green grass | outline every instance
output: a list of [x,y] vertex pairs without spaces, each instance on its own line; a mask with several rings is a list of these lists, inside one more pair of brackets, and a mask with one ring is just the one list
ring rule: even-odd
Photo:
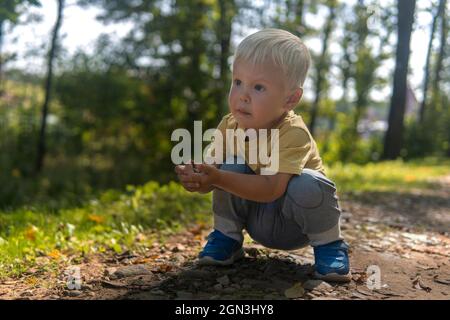
[[[53,205],[26,206],[0,211],[0,278],[7,276],[19,276],[31,268],[37,268],[41,270],[55,270],[63,263],[75,263],[86,255],[93,253],[114,252],[120,253],[125,250],[143,251],[150,246],[156,237],[160,237],[180,230],[189,224],[201,222],[206,223],[211,221],[211,194],[207,195],[193,194],[186,191],[178,184],[173,182],[167,185],[160,185],[155,182],[150,182],[142,186],[130,186],[123,192],[112,190],[103,193],[86,203],[77,207],[57,206]],[[327,168],[328,175],[336,182],[339,192],[345,195],[371,191],[390,192],[406,191],[416,188],[433,188],[432,179],[450,174],[450,160],[429,159],[421,161],[409,162],[395,161],[364,165],[347,165],[337,164]]]
[[126,192],[109,191],[87,204],[78,208],[56,210],[43,207],[27,207],[10,211],[0,211],[0,278],[4,276],[19,276],[29,268],[36,266],[50,268],[72,257],[81,258],[87,254],[111,251],[119,253],[125,250],[144,250],[154,241],[154,237],[177,231],[189,224],[203,222],[210,218],[211,196],[189,193],[176,183],[161,186],[154,182],[149,183],[138,187],[129,186]]
[[344,165],[340,163],[334,165],[326,168],[327,175],[334,180],[340,193],[357,194],[363,192],[406,192],[413,189],[420,188],[432,188],[435,184],[434,180],[441,176],[450,175],[450,159],[444,159],[428,158],[430,159],[411,161],[405,162],[401,160],[376,163],[371,163],[364,165],[348,164]]

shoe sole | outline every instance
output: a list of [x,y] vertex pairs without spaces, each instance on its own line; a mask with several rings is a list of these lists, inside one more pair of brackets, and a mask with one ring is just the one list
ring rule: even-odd
[[325,275],[323,275],[317,272],[317,271],[314,273],[314,277],[321,280],[329,282],[349,282],[352,280],[352,276],[350,272],[347,274],[341,275],[336,273],[332,273]]
[[244,250],[241,247],[241,249],[235,252],[229,259],[221,261],[222,260],[216,260],[209,256],[206,256],[198,259],[197,264],[199,265],[220,266],[225,266],[230,265],[237,261],[241,259],[245,256]]

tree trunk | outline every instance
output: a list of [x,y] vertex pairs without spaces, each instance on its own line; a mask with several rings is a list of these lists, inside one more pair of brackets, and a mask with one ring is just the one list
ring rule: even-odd
[[0,96],[1,96],[3,92],[2,88],[3,72],[3,59],[2,55],[3,53],[2,49],[3,41],[3,29],[4,21],[2,20],[0,20]]
[[423,93],[423,97],[420,108],[419,113],[419,122],[423,123],[426,104],[427,100],[430,75],[430,65],[432,50],[432,45],[434,38],[436,30],[437,22],[440,15],[441,17],[441,13],[445,6],[446,0],[440,0],[437,12],[434,16],[433,19],[427,53],[424,78]]
[[405,1],[403,0],[397,0],[398,18],[398,38],[396,54],[396,65],[394,74],[393,91],[391,100],[387,132],[385,136],[383,159],[396,159],[400,154],[402,143],[404,124],[404,118],[407,84],[407,78],[410,50],[410,41],[414,19],[414,15],[416,0]]
[[217,89],[217,94],[216,96],[218,109],[220,117],[223,117],[227,113],[226,91],[229,77],[228,62],[228,58],[230,55],[230,45],[232,26],[232,19],[235,13],[235,5],[234,0],[219,0],[219,4],[220,16],[218,30],[218,36],[220,44],[220,55],[219,68],[220,72],[219,79],[219,85]]
[[296,27],[295,34],[300,37],[304,35],[306,30],[305,30],[303,18],[304,12],[304,0],[298,0],[295,7],[295,23]]
[[56,53],[58,42],[58,36],[62,21],[65,0],[58,0],[57,19],[56,23],[54,27],[52,35],[51,44],[48,57],[47,74],[45,86],[45,98],[44,103],[42,109],[42,117],[38,143],[37,156],[35,169],[38,174],[42,169],[46,152],[46,136],[45,138],[47,118],[49,106],[51,95],[52,86],[53,70],[53,64]]
[[336,6],[334,2],[329,5],[329,14],[324,31],[324,35],[322,43],[322,50],[321,55],[317,64],[316,72],[315,91],[315,98],[311,110],[311,114],[309,126],[310,131],[313,136],[314,134],[316,124],[316,120],[318,113],[319,105],[321,98],[324,84],[326,67],[326,60],[328,51],[329,39],[330,38],[336,15]]
[[444,2],[442,9],[440,13],[441,26],[440,41],[440,46],[436,64],[435,67],[434,77],[433,81],[432,88],[435,93],[439,93],[439,86],[441,79],[441,75],[443,67],[443,61],[445,57],[446,49],[447,36],[448,28],[447,30],[446,9],[446,0],[441,0]]

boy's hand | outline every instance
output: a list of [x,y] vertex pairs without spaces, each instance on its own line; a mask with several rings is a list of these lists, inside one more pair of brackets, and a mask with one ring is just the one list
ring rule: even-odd
[[207,193],[214,189],[213,185],[218,179],[219,174],[219,170],[215,166],[211,165],[203,164],[187,164],[185,165],[179,165],[175,167],[175,171],[177,174],[180,181],[186,190],[193,192]]

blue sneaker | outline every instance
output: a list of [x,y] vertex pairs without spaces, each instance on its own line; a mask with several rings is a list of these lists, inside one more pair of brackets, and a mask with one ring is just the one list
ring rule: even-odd
[[349,266],[348,245],[344,241],[340,240],[331,243],[314,247],[315,265],[315,277],[324,281],[341,282],[349,282],[351,279],[351,275]]
[[207,236],[208,241],[203,250],[199,253],[198,260],[198,265],[222,265],[220,266],[230,265],[236,261],[244,257],[244,251],[240,242],[227,236],[218,230],[214,230],[214,231],[210,233],[208,237]]

